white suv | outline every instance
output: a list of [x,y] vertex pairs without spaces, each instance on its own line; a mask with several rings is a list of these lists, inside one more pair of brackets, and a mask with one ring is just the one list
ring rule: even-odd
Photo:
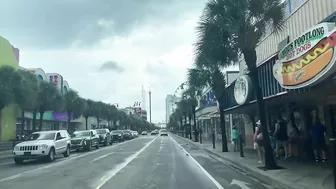
[[26,141],[22,142],[18,144],[14,147],[13,154],[14,160],[16,164],[21,164],[24,160],[31,159],[45,159],[52,162],[57,154],[63,154],[67,158],[70,154],[70,137],[69,133],[65,130],[60,130],[58,131],[47,131],[35,132],[27,137]]

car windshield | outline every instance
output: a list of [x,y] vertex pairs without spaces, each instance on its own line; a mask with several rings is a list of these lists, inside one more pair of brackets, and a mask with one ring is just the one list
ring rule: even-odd
[[75,137],[90,136],[90,131],[81,131],[77,132],[74,132],[72,136]]
[[106,134],[107,133],[105,129],[99,129],[101,130],[96,130],[98,134]]
[[55,138],[55,133],[53,132],[49,132],[47,133],[33,133],[29,136],[28,136],[27,140],[29,141],[38,140],[54,140]]
[[128,134],[132,133],[129,131],[123,131],[124,133]]
[[112,131],[113,134],[121,134],[123,132],[119,131]]
[[161,132],[168,132],[164,129],[162,129]]

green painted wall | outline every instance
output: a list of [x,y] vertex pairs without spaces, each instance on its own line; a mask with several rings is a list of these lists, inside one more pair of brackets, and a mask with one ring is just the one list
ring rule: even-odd
[[[1,141],[5,141],[16,138],[15,137],[16,131],[16,121],[17,121],[16,117],[18,109],[16,105],[12,105],[5,108],[1,111],[1,121],[0,125],[1,133],[0,139]],[[14,54],[12,46],[9,42],[9,41],[4,38],[0,36],[0,67],[5,66],[13,66],[14,68],[18,68],[19,64]]]

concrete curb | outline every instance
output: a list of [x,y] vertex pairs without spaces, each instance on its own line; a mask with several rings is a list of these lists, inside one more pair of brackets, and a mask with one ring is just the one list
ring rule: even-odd
[[214,152],[213,151],[203,147],[202,146],[201,144],[195,144],[194,142],[177,135],[174,135],[177,137],[201,149],[208,153],[209,155],[214,156],[218,158],[222,159],[229,164],[242,170],[248,172],[256,177],[262,181],[276,187],[283,189],[300,189],[303,187],[297,188],[300,186],[292,186],[285,182],[274,178],[272,177],[267,176],[267,171],[263,171],[266,173],[264,175],[261,171],[255,170],[247,166],[236,162],[228,158],[226,158],[218,153]]

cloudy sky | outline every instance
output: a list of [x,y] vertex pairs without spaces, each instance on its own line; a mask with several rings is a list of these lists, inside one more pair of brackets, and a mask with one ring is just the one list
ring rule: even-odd
[[1,35],[6,38],[16,47],[20,49],[20,65],[27,68],[41,68],[46,72],[55,72],[61,74],[68,82],[71,88],[75,89],[82,97],[112,103],[118,103],[122,107],[133,105],[135,101],[140,101],[142,84],[146,90],[150,87],[152,91],[152,121],[157,122],[165,120],[165,98],[168,93],[173,93],[179,84],[185,80],[186,68],[191,67],[193,58],[192,46],[195,41],[195,26],[204,6],[205,0],[59,0],[55,1],[49,0],[1,0],[0,11]]

